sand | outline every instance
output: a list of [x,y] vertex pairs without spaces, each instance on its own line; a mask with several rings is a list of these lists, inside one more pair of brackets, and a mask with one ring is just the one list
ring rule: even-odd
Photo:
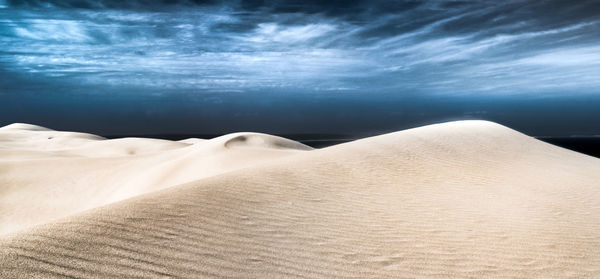
[[0,128],[0,278],[398,278],[600,278],[600,160],[541,142],[503,126],[485,121],[458,121],[422,127],[313,150],[299,143],[265,134],[237,133],[210,140],[192,139],[177,141],[132,138],[109,140],[87,134],[54,131],[38,126],[15,124]]

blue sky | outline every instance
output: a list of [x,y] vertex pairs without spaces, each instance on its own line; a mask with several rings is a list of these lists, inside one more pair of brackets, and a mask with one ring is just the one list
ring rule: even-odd
[[[600,4],[596,1],[353,1],[334,1],[323,4],[318,1],[142,1],[30,0],[12,1],[0,0],[0,97],[8,103],[18,103],[26,107],[43,99],[35,97],[53,91],[53,98],[77,99],[95,92],[92,97],[111,105],[110,109],[136,105],[126,100],[192,100],[217,99],[227,103],[229,96],[244,94],[249,102],[264,102],[263,98],[282,98],[303,95],[307,98],[337,98],[344,102],[343,96],[402,99],[409,96],[474,97],[554,98],[558,97],[595,98],[600,92]],[[4,117],[3,122],[18,120],[14,117]],[[64,105],[72,101],[53,101]],[[206,102],[201,108],[211,109]]]

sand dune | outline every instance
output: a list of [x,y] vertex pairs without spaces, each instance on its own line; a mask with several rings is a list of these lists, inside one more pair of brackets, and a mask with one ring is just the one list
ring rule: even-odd
[[[53,131],[20,129],[16,127],[0,128],[1,150],[10,157],[0,159],[2,231],[11,232],[0,237],[0,278],[216,278],[599,278],[600,271],[600,160],[544,143],[497,124],[483,121],[460,121],[422,127],[315,150],[285,139],[254,133],[234,134],[211,140],[189,140],[176,142],[148,141],[140,139],[107,142],[105,151],[100,152],[102,139],[90,139],[62,146],[45,145],[38,140],[26,141],[29,132],[32,139]],[[141,148],[133,154],[121,151],[137,147],[138,140]]]
[[20,229],[145,193],[250,166],[254,166],[266,161],[312,149],[302,144],[282,138],[258,133],[238,133],[224,136],[210,140],[176,141],[140,138],[126,138],[110,140],[87,134],[55,131],[32,125],[22,124],[0,127],[0,220],[0,234]]

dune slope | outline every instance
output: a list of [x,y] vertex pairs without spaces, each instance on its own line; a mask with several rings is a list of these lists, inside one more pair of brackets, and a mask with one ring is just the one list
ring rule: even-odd
[[[89,134],[54,131],[38,126],[23,124],[13,124],[0,128],[0,234],[11,232],[89,209],[160,189],[262,163],[273,159],[296,154],[312,148],[293,141],[269,135],[254,133],[237,133],[209,140],[199,140],[179,142],[144,138],[126,138],[109,140]],[[230,141],[237,139],[236,149],[232,149]],[[239,141],[245,137],[253,140]]]
[[390,278],[596,278],[600,273],[600,160],[546,144],[494,123],[479,121],[461,121],[423,127],[356,141],[323,149],[299,153],[142,195],[4,236],[0,240],[0,278],[99,278],[116,277],[139,278]]

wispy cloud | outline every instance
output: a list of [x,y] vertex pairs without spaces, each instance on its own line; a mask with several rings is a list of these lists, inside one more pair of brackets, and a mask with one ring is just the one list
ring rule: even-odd
[[281,26],[276,23],[263,23],[258,24],[257,29],[247,37],[248,41],[260,43],[266,43],[271,42],[288,44],[305,43],[309,42],[314,39],[321,37],[335,30],[335,26],[328,24],[311,24],[296,26]]
[[221,5],[185,6],[185,0],[170,8],[144,7],[136,4],[124,5],[109,0],[97,2],[81,2],[27,1],[20,3],[36,9],[26,9],[12,2],[0,1],[0,44],[0,61],[7,71],[50,77],[69,76],[59,82],[138,86],[158,88],[192,88],[216,92],[254,90],[265,88],[281,88],[313,91],[354,89],[372,92],[390,90],[400,93],[417,89],[431,93],[457,92],[474,94],[581,91],[592,92],[598,88],[600,18],[585,9],[592,9],[592,5],[574,5],[560,22],[534,12],[547,6],[528,6],[524,4],[447,6],[442,1],[408,6],[404,10],[395,6],[391,13],[380,7],[367,9],[362,6],[351,7],[342,12],[314,3],[301,6],[246,7],[234,2]]

